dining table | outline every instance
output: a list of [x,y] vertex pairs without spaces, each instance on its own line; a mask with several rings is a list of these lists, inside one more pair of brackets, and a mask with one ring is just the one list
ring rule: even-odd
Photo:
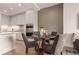
[[[43,55],[44,53],[44,45],[47,43],[45,42],[49,43],[51,42],[49,42],[51,37],[46,36],[39,36],[37,42],[38,46],[38,50],[37,48],[38,52],[37,50],[38,55]],[[52,37],[52,39],[53,38],[55,37]],[[53,39],[53,40],[54,40],[55,39]]]
[[37,50],[38,55],[43,55],[44,53],[44,48],[43,47],[45,43],[45,39],[47,38],[44,37],[39,37],[38,42],[37,40],[38,46],[38,52]]
[[37,52],[38,55],[43,55],[44,53],[44,46],[47,42],[47,44],[51,44],[50,41],[53,41],[55,37],[56,36],[44,36],[46,35],[43,36],[39,35],[41,36],[37,36],[37,40],[36,40],[38,45]]

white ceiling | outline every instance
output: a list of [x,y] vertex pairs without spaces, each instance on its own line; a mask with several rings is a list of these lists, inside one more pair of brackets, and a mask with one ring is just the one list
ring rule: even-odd
[[23,12],[27,10],[32,8],[36,10],[38,10],[48,7],[53,6],[59,3],[21,3],[21,6],[18,6],[19,3],[0,3],[0,12],[1,14],[10,15],[8,16],[12,15]]

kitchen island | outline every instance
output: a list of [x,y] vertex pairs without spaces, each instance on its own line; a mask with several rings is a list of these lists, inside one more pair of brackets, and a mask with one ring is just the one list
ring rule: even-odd
[[0,55],[1,55],[12,50],[16,48],[16,33],[10,32],[1,32],[0,35]]

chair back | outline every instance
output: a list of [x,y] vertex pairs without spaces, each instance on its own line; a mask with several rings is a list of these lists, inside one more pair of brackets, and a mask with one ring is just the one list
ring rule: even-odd
[[51,49],[54,54],[58,41],[59,37],[59,35],[57,35],[54,40],[54,42],[52,46],[52,49]]
[[57,32],[52,32],[51,34],[52,36],[56,36],[57,34]]
[[73,41],[74,48],[78,51],[79,54],[79,40],[77,38],[74,43]]
[[26,47],[28,45],[28,41],[25,34],[23,33],[22,32],[22,37],[24,41]]
[[39,37],[40,36],[40,32],[35,32],[34,31],[33,36]]
[[40,36],[40,32],[34,32],[33,35],[35,41],[38,41]]

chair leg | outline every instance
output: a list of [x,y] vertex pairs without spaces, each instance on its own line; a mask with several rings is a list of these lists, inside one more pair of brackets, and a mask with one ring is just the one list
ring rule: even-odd
[[62,55],[62,51],[60,54]]
[[38,55],[39,53],[39,46],[37,46],[36,45],[35,50],[37,53]]
[[35,47],[35,51],[37,51],[36,45]]
[[26,48],[26,54],[28,54],[28,48]]
[[39,50],[38,49],[38,46],[35,46],[35,51]]

